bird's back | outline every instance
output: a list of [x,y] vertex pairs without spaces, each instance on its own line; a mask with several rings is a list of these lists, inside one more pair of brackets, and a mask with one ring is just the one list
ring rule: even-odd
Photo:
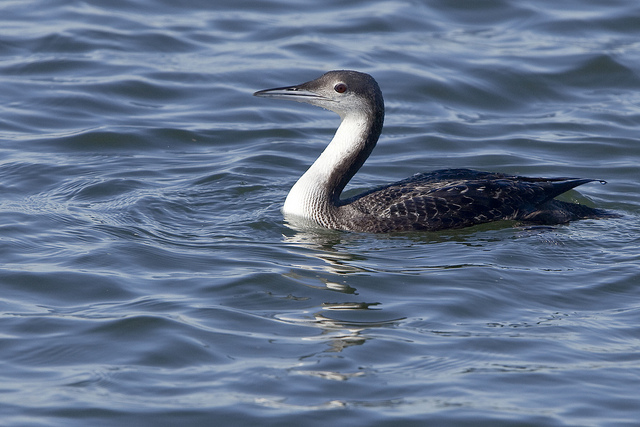
[[578,219],[599,218],[610,215],[603,211],[582,205],[554,200],[555,197],[577,186],[593,181],[589,179],[555,178],[532,178],[462,169],[447,169],[417,175],[402,181],[378,188],[344,201],[341,208],[350,228],[378,232],[459,228],[499,220],[517,220],[538,224],[559,224]]

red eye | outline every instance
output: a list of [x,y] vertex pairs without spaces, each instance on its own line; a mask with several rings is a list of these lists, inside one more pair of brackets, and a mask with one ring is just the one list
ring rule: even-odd
[[334,86],[334,90],[338,93],[345,93],[348,89],[347,85],[343,83],[339,83]]

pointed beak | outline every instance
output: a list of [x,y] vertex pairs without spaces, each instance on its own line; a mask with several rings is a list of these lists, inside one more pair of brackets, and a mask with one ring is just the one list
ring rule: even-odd
[[259,97],[288,100],[302,102],[312,102],[315,100],[319,100],[330,101],[330,99],[308,90],[302,89],[298,86],[291,86],[287,87],[284,87],[262,90],[256,92],[252,95]]

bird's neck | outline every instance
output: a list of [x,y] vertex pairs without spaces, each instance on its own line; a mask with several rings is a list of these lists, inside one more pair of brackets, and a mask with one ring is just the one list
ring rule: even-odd
[[340,195],[347,184],[364,163],[375,146],[382,128],[383,114],[373,115],[362,112],[353,112],[344,117],[332,140],[320,156],[291,189],[286,199],[283,209],[284,214],[305,218],[326,226],[326,221],[333,217],[340,203]]

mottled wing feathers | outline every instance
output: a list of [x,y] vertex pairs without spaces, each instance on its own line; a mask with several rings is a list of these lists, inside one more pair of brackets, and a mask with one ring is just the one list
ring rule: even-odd
[[[529,178],[493,173],[488,173],[462,169],[448,169],[425,174],[420,174],[400,182],[376,189],[348,201],[352,207],[379,223],[380,231],[397,230],[436,230],[448,228],[458,228],[493,221],[515,219],[549,223],[560,223],[575,219],[571,207],[580,205],[555,201],[554,197],[591,180],[583,179],[557,178],[553,179]],[[596,211],[587,208],[575,213],[583,216]]]

